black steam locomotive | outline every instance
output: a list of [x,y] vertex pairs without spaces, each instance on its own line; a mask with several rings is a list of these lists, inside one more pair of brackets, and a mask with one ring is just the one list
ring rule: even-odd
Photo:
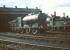
[[43,32],[47,31],[47,22],[48,24],[47,19],[49,16],[46,14],[41,12],[38,14],[31,14],[24,17],[22,21],[23,23],[22,32],[25,33],[33,33],[34,34]]

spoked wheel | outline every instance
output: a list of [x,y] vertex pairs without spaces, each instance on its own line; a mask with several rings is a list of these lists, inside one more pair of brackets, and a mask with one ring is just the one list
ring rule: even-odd
[[26,33],[30,33],[30,28],[28,28],[24,31],[26,31]]
[[38,30],[36,29],[32,29],[32,34],[37,34],[38,32]]

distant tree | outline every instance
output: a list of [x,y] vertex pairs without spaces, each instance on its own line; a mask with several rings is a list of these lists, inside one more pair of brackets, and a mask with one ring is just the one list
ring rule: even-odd
[[66,16],[66,18],[69,18],[69,16]]

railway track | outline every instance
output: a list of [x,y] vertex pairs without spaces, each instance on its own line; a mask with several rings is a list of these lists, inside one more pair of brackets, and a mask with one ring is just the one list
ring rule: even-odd
[[44,38],[42,36],[38,37],[40,36],[36,37],[38,36],[28,35],[22,35],[22,36],[18,34],[9,33],[5,34],[7,33],[0,33],[0,41],[12,43],[14,44],[14,43],[18,44],[27,45],[40,47],[47,47],[52,48],[65,49],[70,49],[70,45],[68,44],[55,43],[48,43],[50,42],[46,39],[48,38],[45,39],[41,39]]
[[35,35],[23,34],[11,33],[0,33],[0,35],[9,37],[21,39],[41,39],[51,41],[49,40],[53,41],[57,40],[55,41],[69,41],[70,39],[70,35],[68,34],[63,35],[59,34],[61,35],[57,34],[47,34],[47,36],[37,35]]

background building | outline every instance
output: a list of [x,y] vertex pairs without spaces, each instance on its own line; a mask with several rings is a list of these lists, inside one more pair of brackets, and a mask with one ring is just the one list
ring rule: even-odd
[[[17,8],[17,7],[16,8],[8,8],[4,6],[4,7],[0,7],[0,32],[6,32],[11,30],[9,30],[9,27],[10,26],[9,23],[7,22],[12,21],[18,17],[21,17],[21,18],[30,13],[38,13],[39,11],[42,11],[40,9],[32,9],[32,8]],[[22,17],[21,16],[22,16]]]

